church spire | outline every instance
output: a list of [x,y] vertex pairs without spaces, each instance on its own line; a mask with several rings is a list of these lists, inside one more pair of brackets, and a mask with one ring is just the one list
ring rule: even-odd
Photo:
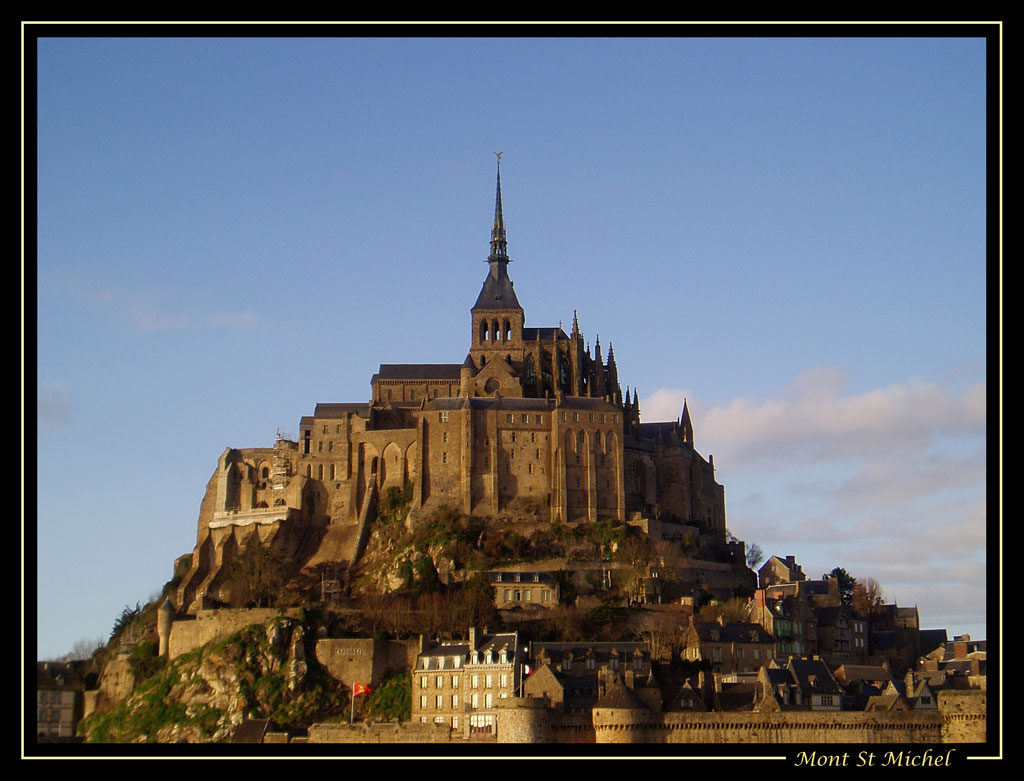
[[[503,217],[500,181],[500,153],[496,153],[498,162],[494,220],[492,226],[490,246],[490,254],[487,259],[491,269],[472,310],[521,310],[507,268],[510,259],[507,254],[507,244]],[[488,329],[496,334],[498,330],[492,322]],[[474,333],[478,332],[480,325],[474,322]],[[521,330],[522,324],[521,319],[515,327]]]
[[506,233],[503,219],[500,180],[500,164],[501,152],[496,153],[497,161],[497,179],[496,188],[495,211],[491,234],[489,262],[498,261],[508,262]]

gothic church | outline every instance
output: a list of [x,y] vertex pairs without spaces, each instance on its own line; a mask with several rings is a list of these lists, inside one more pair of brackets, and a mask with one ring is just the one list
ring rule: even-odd
[[610,519],[655,523],[662,530],[698,528],[702,537],[719,545],[725,542],[724,488],[715,481],[713,461],[696,452],[689,412],[685,404],[677,421],[641,423],[636,391],[622,395],[612,347],[604,358],[598,341],[590,353],[574,313],[570,334],[559,327],[529,327],[511,279],[502,207],[499,159],[488,273],[470,313],[471,340],[464,362],[449,364],[383,364],[372,377],[369,403],[317,403],[313,415],[301,418],[297,442],[278,435],[273,448],[225,449],[201,504],[197,544],[176,600],[180,610],[193,613],[205,600],[219,601],[222,569],[256,533],[260,541],[308,563],[324,561],[353,562],[364,544],[376,501],[387,489],[411,486],[411,525],[443,507],[498,523],[528,520],[574,524]]

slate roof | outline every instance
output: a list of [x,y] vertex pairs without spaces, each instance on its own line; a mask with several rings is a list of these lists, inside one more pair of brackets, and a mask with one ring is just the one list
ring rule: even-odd
[[[700,640],[706,642],[773,643],[772,637],[764,628],[757,624],[749,623],[726,623],[722,625],[715,622],[694,622],[694,627]],[[718,640],[712,639],[712,631],[718,631]]]
[[596,662],[603,662],[612,658],[613,652],[617,652],[620,659],[631,659],[638,650],[645,658],[649,656],[649,648],[647,643],[634,641],[612,642],[588,642],[535,642],[530,645],[530,657],[534,660],[538,660],[543,653],[553,664],[559,662],[571,652],[573,659],[586,658],[588,652],[592,652]]
[[269,719],[247,719],[236,727],[232,736],[231,743],[261,743],[270,725]]
[[893,680],[892,675],[886,670],[880,666],[864,665],[843,665],[836,669],[835,678],[847,681],[889,681]]
[[381,364],[377,373],[371,377],[371,383],[378,380],[442,380],[446,381],[459,380],[462,364]]
[[569,338],[562,329],[561,327],[523,327],[522,332],[524,342],[531,341],[536,341],[539,335],[541,341],[552,341],[557,333],[558,340],[568,340]]
[[840,694],[840,690],[827,667],[821,660],[810,660],[794,659],[789,662],[788,667],[800,688],[806,694]]
[[314,418],[340,418],[345,417],[348,413],[353,413],[363,418],[369,418],[370,403],[317,403],[315,407]]
[[753,710],[757,703],[760,692],[760,685],[752,683],[738,683],[734,684],[724,684],[720,692],[716,692],[715,697],[722,711],[748,711]]
[[483,283],[481,291],[474,305],[471,310],[509,310],[522,309],[514,290],[513,284],[505,268],[499,268],[496,275],[489,272]]
[[648,710],[647,706],[642,703],[625,685],[619,677],[615,676],[613,681],[607,686],[604,694],[599,697],[594,708],[614,708],[640,710]]

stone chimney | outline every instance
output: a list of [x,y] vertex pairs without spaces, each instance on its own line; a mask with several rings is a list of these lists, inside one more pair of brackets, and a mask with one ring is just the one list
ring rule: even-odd
[[475,626],[470,626],[468,632],[468,639],[469,649],[470,655],[477,647],[478,638],[477,635],[477,630]]

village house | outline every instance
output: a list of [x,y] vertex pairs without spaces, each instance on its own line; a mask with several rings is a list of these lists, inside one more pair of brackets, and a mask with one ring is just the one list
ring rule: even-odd
[[755,671],[774,657],[775,642],[770,634],[761,626],[755,623],[727,622],[720,616],[717,622],[695,621],[692,616],[684,633],[682,658],[687,661],[710,661],[714,672],[725,673],[741,671]]
[[412,706],[411,717],[414,722],[446,724],[456,733],[468,738],[486,738],[494,735],[495,709],[502,700],[520,695],[523,673],[524,652],[517,632],[492,634],[469,627],[468,640],[428,645],[424,642],[412,672]]

